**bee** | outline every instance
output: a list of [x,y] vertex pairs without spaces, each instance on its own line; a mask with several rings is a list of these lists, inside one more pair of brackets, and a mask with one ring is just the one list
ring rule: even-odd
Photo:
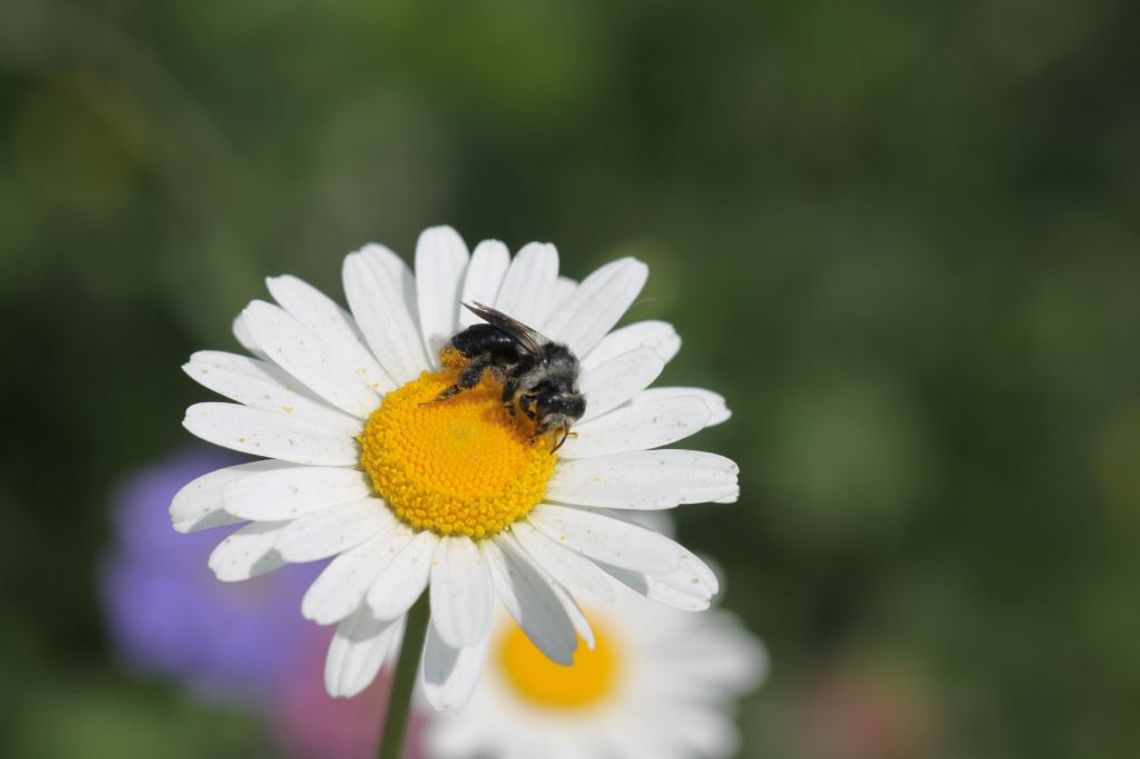
[[487,370],[502,384],[501,400],[512,416],[520,411],[537,424],[532,440],[552,433],[559,438],[552,452],[557,451],[571,434],[570,428],[585,412],[586,402],[577,385],[580,366],[577,358],[566,345],[552,341],[530,327],[497,310],[478,303],[461,304],[487,323],[473,325],[453,336],[440,354],[445,365],[461,367],[457,380],[438,395],[434,401],[445,400],[478,385]]

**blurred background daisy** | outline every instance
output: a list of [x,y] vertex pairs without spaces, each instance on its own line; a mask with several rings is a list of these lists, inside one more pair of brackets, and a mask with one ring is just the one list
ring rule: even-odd
[[[653,273],[626,320],[667,319],[686,342],[659,383],[716,388],[735,416],[690,441],[741,464],[741,499],[735,506],[681,510],[677,539],[719,564],[727,581],[719,606],[765,643],[774,666],[763,686],[738,699],[739,756],[820,759],[1127,757],[1140,742],[1133,710],[1140,678],[1140,612],[1132,601],[1140,575],[1140,96],[1135,85],[1140,5],[1119,0],[868,2],[589,3],[511,0],[444,6],[419,2],[146,3],[135,0],[6,0],[0,4],[0,378],[5,407],[0,466],[0,757],[230,757],[296,752],[350,734],[375,735],[379,699],[322,732],[320,669],[327,641],[295,612],[305,583],[287,574],[244,588],[218,587],[191,538],[170,533],[162,491],[222,463],[179,464],[192,441],[177,423],[203,392],[177,368],[203,345],[234,351],[229,318],[263,290],[264,275],[289,272],[336,294],[342,256],[372,239],[408,253],[422,228],[448,222],[472,241],[498,236],[514,250],[531,239],[557,243],[564,273],[579,279],[605,261],[635,255]],[[225,612],[230,636],[191,637],[187,632]],[[285,654],[295,659],[292,686],[277,668]],[[185,608],[169,602],[164,586],[186,594]]]
[[499,616],[485,672],[470,703],[459,711],[433,714],[427,724],[423,750],[430,756],[446,759],[478,759],[482,757],[570,759],[680,759],[691,757],[722,759],[736,754],[740,738],[734,723],[737,697],[753,690],[767,673],[766,651],[730,614],[717,610],[701,614],[685,613],[651,602],[625,589],[617,603],[585,611],[593,632],[593,648],[581,644],[569,668],[552,663],[506,615]]

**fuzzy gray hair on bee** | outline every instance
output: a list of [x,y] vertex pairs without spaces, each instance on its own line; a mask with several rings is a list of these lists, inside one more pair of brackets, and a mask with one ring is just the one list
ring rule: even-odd
[[570,434],[570,427],[584,415],[586,402],[577,385],[580,366],[577,358],[566,345],[549,340],[534,329],[494,309],[478,303],[461,304],[487,323],[473,325],[453,336],[442,352],[445,364],[459,364],[461,368],[457,380],[438,395],[436,401],[445,400],[478,385],[487,370],[502,384],[502,402],[513,416],[519,411],[537,423],[533,439],[550,434],[559,436],[552,453],[560,448]]

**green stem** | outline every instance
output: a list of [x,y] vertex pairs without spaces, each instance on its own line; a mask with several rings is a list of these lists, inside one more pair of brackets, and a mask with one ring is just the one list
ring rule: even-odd
[[429,614],[428,593],[424,592],[408,613],[406,626],[388,697],[387,715],[384,722],[378,755],[379,759],[402,759],[408,730],[408,724],[419,666],[419,660],[426,634]]

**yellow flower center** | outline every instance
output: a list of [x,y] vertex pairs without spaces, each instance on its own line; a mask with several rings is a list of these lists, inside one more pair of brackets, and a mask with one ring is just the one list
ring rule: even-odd
[[371,415],[359,439],[362,449],[360,464],[370,477],[374,489],[400,519],[416,529],[427,529],[441,535],[465,535],[477,539],[494,534],[526,515],[542,499],[556,462],[547,440],[530,441],[530,422],[520,415],[512,416],[500,401],[500,386],[487,378],[475,388],[438,402],[435,398],[456,379],[454,369],[434,373],[424,372],[419,378],[386,395],[379,407]]
[[589,650],[581,639],[571,666],[562,666],[550,660],[535,646],[518,626],[513,624],[501,637],[498,648],[498,662],[507,682],[519,696],[540,706],[562,709],[573,709],[591,706],[601,701],[613,691],[619,673],[618,650],[607,630],[592,616],[589,621],[595,637],[595,649]]

